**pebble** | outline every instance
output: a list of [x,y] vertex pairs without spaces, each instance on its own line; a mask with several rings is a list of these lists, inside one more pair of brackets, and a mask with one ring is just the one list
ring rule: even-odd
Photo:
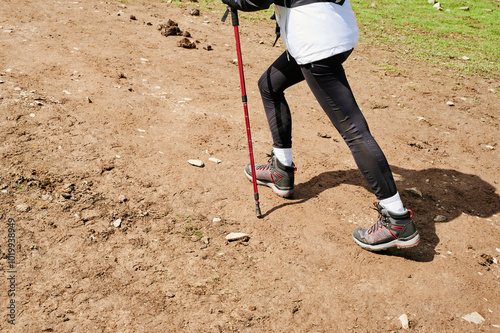
[[222,162],[221,160],[213,157],[209,158],[209,160],[213,162],[218,164]]
[[477,324],[481,324],[485,320],[480,314],[476,312],[473,312],[469,314],[462,317],[462,319],[463,319],[469,322]]
[[122,202],[122,203],[127,201],[128,199],[123,195],[119,195],[118,198],[119,201]]
[[464,60],[470,60],[470,58],[466,56],[462,56],[461,59]]
[[490,145],[486,145],[486,149],[487,148],[491,150],[494,150],[495,148],[495,147]]
[[16,210],[20,212],[28,212],[30,210],[30,206],[28,204],[22,203],[24,204],[20,204],[16,206]]
[[189,161],[188,159],[188,163],[194,166],[200,167],[204,167],[204,165],[203,161],[199,160],[190,159]]
[[438,10],[443,10],[439,2],[435,3],[433,7]]
[[[212,222],[215,223],[219,223],[223,220],[219,217],[214,217],[216,218],[213,218]],[[500,249],[498,249],[499,251],[500,253]]]
[[460,7],[459,9],[461,10],[468,11],[469,9],[469,7]]
[[420,191],[415,187],[411,188],[406,188],[405,191],[413,194],[417,196],[422,198],[423,196],[421,191]]
[[231,241],[243,240],[244,241],[248,240],[250,238],[248,234],[242,233],[231,233],[226,236],[226,240]]
[[82,211],[80,215],[82,220],[85,221],[91,220],[95,218],[100,216],[100,212],[96,210],[87,209]]
[[454,102],[450,101],[449,100],[446,104],[449,106],[454,106],[455,105]]
[[429,5],[430,4],[434,4],[435,2],[435,0],[428,0]]
[[447,218],[445,216],[441,215],[437,215],[436,217],[435,215],[434,221],[437,222],[446,222],[447,220]]
[[406,314],[402,314],[399,318],[400,321],[403,329],[409,329],[409,325],[408,316]]
[[120,219],[118,219],[114,221],[113,224],[114,226],[118,228],[118,227],[122,226],[121,225],[122,220]]

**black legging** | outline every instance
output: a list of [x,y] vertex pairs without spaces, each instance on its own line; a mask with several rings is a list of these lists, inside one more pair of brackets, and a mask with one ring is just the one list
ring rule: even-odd
[[298,65],[293,57],[284,53],[269,67],[259,80],[259,87],[273,140],[273,147],[280,148],[292,148],[292,123],[290,110],[284,95],[284,90],[297,83],[305,80],[321,106],[349,147],[358,167],[376,196],[380,200],[392,197],[397,191],[389,165],[382,151],[371,134],[365,119],[356,102],[346,77],[342,64],[352,52],[352,50],[306,65]]

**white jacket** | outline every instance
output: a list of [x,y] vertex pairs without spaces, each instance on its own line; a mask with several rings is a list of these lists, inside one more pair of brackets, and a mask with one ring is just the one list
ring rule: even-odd
[[277,20],[281,33],[281,37],[288,51],[297,62],[301,65],[324,59],[329,57],[352,49],[358,44],[359,34],[355,17],[351,6],[349,0],[345,0],[342,5],[331,2],[316,2],[312,1],[307,1],[308,4],[294,6],[293,1],[290,9],[285,4],[281,5],[274,4],[274,8]]

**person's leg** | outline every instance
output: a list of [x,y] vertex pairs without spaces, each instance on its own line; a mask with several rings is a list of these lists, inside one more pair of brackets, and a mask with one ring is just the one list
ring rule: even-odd
[[351,52],[347,52],[314,63],[302,66],[303,73],[308,84],[319,103],[322,107],[351,150],[360,171],[379,200],[389,198],[396,195],[397,191],[390,168],[384,154],[370,132],[367,123],[356,102],[344,72],[342,64]]
[[[269,187],[278,195],[284,197],[292,197],[294,189],[294,176],[295,168],[292,157],[292,124],[291,113],[284,92],[287,88],[295,84],[304,80],[301,70],[294,59],[285,52],[266,70],[259,80],[258,84],[272,137],[273,141],[273,151],[268,165],[255,165],[257,183],[261,185],[265,185]],[[245,171],[246,176],[251,180],[252,178],[250,165],[246,164]]]
[[[379,201],[378,208],[384,218],[377,223],[378,227],[370,229],[358,228],[353,235],[355,241],[365,248],[372,250],[378,250],[393,246],[408,246],[415,245],[419,238],[418,234],[411,220],[411,214],[404,207],[399,197],[389,165],[381,149],[371,134],[365,119],[356,102],[346,77],[342,64],[350,54],[350,51],[310,64],[301,66],[305,79],[316,98],[349,147],[359,169]],[[387,223],[386,228],[379,228],[382,220]],[[394,230],[389,230],[391,223],[397,225]],[[392,210],[388,210],[380,203],[386,203]],[[376,237],[372,238],[367,236],[371,235],[377,231]],[[405,226],[411,224],[411,228]],[[400,226],[404,226],[404,230]]]
[[290,109],[286,100],[284,91],[289,87],[304,80],[302,72],[295,60],[288,54],[285,51],[263,74],[259,80],[258,84],[270,130],[272,135],[274,152],[278,159],[284,164],[290,166],[292,165],[292,157],[291,153],[292,143],[292,122]]

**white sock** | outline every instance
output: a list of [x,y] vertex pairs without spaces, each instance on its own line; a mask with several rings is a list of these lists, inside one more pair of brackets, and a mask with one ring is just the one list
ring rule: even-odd
[[399,214],[405,213],[406,211],[403,204],[401,200],[398,191],[395,195],[389,198],[383,199],[379,201],[380,205],[387,210],[392,213]]
[[292,148],[273,148],[273,150],[274,154],[281,163],[286,166],[292,166],[292,161],[293,163],[292,156]]

